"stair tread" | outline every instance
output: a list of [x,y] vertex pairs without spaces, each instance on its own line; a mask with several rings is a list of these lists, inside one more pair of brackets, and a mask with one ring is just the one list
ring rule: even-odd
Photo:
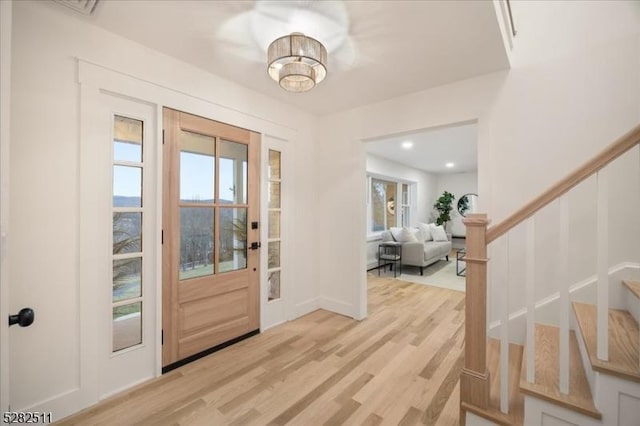
[[520,379],[520,389],[523,393],[543,399],[547,401],[595,418],[600,420],[601,414],[595,406],[580,354],[577,340],[574,332],[570,331],[569,350],[570,357],[569,388],[569,394],[561,393],[559,387],[559,328],[555,326],[536,324],[535,331],[535,383],[528,383],[526,379],[526,352],[523,356]]
[[627,280],[623,280],[623,284],[638,298],[640,299],[640,281]]
[[639,332],[637,323],[630,313],[624,310],[609,309],[609,361],[604,361],[597,359],[597,309],[595,305],[574,302],[573,307],[580,330],[585,342],[586,349],[593,369],[600,372],[640,383],[639,338]]
[[469,411],[503,425],[522,425],[524,420],[524,397],[519,391],[518,387],[520,374],[519,370],[522,360],[523,346],[515,344],[510,344],[509,353],[509,413],[505,414],[500,411],[500,340],[489,338],[487,346],[487,366],[490,376],[490,395],[489,406],[487,410],[478,409],[477,407],[466,406],[462,407]]

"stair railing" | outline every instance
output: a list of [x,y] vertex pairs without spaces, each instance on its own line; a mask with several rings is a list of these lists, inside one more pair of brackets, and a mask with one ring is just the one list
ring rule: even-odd
[[[603,151],[498,224],[488,228],[490,222],[486,214],[469,214],[463,221],[466,227],[466,257],[465,363],[460,379],[461,423],[464,419],[465,407],[473,406],[485,411],[489,408],[490,380],[487,364],[487,275],[487,247],[518,225],[525,223],[525,248],[527,253],[525,267],[526,327],[526,380],[530,383],[535,382],[535,262],[534,255],[535,213],[558,199],[560,211],[559,222],[560,230],[559,263],[567,265],[569,249],[569,214],[568,191],[595,174],[597,183],[597,357],[602,360],[608,360],[608,262],[608,194],[606,165],[640,144],[640,124],[607,147]],[[560,309],[559,382],[560,392],[569,393],[569,335],[570,313],[569,285],[562,285],[559,294]],[[509,310],[508,282],[504,282],[502,294],[503,309],[500,320],[500,379],[500,411],[508,414],[508,382],[509,344],[508,340]],[[568,269],[563,266],[560,278],[568,281]]]

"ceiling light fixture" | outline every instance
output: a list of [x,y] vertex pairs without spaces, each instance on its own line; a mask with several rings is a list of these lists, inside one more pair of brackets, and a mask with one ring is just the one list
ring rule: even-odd
[[413,146],[413,142],[409,141],[405,141],[404,143],[403,141],[401,145],[403,149],[407,150],[412,148]]
[[278,83],[283,89],[293,92],[304,92],[310,90],[323,80],[327,73],[327,52],[324,46],[318,41],[301,33],[293,33],[275,40],[268,46],[268,72],[271,78]]
[[450,162],[449,162],[444,165],[448,168],[452,168],[454,167],[454,163]]

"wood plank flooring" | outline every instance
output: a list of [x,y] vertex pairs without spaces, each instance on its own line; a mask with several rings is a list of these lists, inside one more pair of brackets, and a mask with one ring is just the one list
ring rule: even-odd
[[569,394],[563,394],[559,387],[559,367],[560,363],[558,350],[560,337],[559,327],[553,326],[536,324],[535,333],[535,383],[526,382],[526,353],[523,359],[520,380],[520,388],[523,393],[540,398],[555,404],[601,420],[601,414],[595,406],[579,350],[578,342],[574,331],[570,332],[569,343],[570,361]]
[[573,307],[577,323],[585,342],[586,349],[590,359],[592,368],[597,371],[640,383],[639,349],[640,343],[638,325],[629,312],[623,310],[609,309],[609,361],[604,361],[597,359],[597,307],[593,305],[574,302]]
[[102,402],[58,423],[64,425],[378,425],[457,425],[459,412],[459,376],[463,366],[464,342],[464,293],[445,289],[415,284],[369,274],[369,318],[360,322],[327,311],[319,310],[225,349]]

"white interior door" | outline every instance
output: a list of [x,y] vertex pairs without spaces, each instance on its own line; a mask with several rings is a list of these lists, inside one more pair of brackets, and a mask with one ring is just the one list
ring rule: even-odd
[[86,114],[82,121],[81,177],[80,200],[80,242],[81,358],[81,390],[98,400],[155,376],[157,371],[157,344],[158,326],[156,317],[158,228],[156,198],[157,186],[156,163],[158,146],[156,108],[146,103],[95,91],[85,95]]

